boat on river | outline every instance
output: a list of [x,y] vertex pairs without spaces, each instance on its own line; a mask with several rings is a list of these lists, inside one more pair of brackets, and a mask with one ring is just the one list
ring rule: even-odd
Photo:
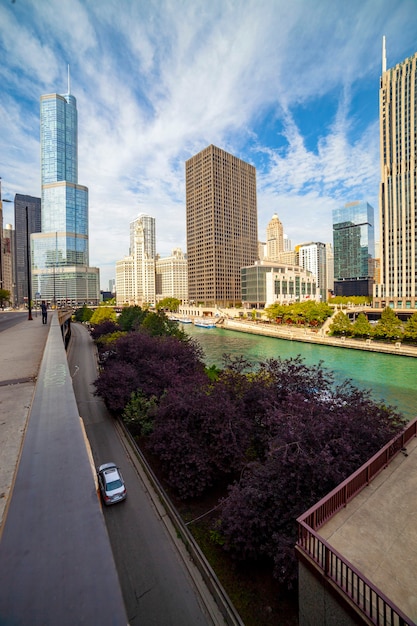
[[193,321],[195,326],[209,329],[217,327],[216,326],[216,325],[213,321],[205,320],[201,320],[197,319]]

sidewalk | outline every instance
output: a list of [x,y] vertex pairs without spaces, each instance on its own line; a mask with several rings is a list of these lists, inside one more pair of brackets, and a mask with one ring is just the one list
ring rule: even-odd
[[272,337],[280,339],[325,345],[333,347],[361,350],[371,352],[377,352],[417,358],[417,346],[402,344],[400,342],[392,343],[386,343],[372,340],[356,339],[348,337],[340,337],[325,335],[322,329],[316,331],[311,329],[301,328],[294,326],[281,326],[260,322],[254,322],[249,320],[225,319],[221,327],[231,330]]
[[36,384],[36,381],[48,334],[51,314],[48,317],[48,325],[42,325],[42,319],[40,315],[33,314],[33,320],[24,319],[13,327],[0,333],[0,477],[0,534],[17,464],[21,450],[28,417]]

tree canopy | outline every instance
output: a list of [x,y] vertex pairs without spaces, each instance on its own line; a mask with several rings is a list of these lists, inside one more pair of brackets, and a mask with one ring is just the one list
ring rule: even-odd
[[93,325],[96,325],[108,320],[116,322],[117,318],[116,313],[112,307],[100,306],[94,310],[93,314],[90,319],[90,323]]
[[193,341],[170,336],[154,336],[145,330],[127,333],[113,342],[96,383],[96,391],[114,414],[122,416],[128,426],[158,461],[158,466],[167,485],[181,499],[205,498],[213,487],[224,492],[220,510],[213,522],[216,536],[227,551],[238,560],[268,560],[276,577],[290,585],[295,581],[296,571],[293,548],[296,540],[296,518],[354,471],[390,439],[406,422],[392,407],[373,401],[369,392],[357,388],[348,381],[335,387],[332,374],[321,363],[308,367],[300,357],[284,360],[279,358],[263,362],[254,370],[245,359],[224,357],[224,367],[213,376],[208,376],[203,363],[201,348]]

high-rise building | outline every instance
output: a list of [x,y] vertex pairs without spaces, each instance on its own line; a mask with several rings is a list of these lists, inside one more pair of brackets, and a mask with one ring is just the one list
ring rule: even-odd
[[380,220],[380,283],[375,285],[374,296],[374,305],[381,307],[390,306],[396,308],[416,308],[417,274],[417,130],[417,53],[390,69],[386,70],[385,37],[383,41],[382,72],[379,97],[380,115],[380,173],[381,177],[379,198]]
[[334,261],[334,290],[336,296],[372,296],[374,264],[374,208],[366,202],[349,202],[341,208],[333,210],[333,239]]
[[2,288],[10,293],[10,298],[9,303],[14,306],[16,302],[15,289],[15,265],[13,255],[14,257],[15,239],[15,232],[11,224],[6,224],[2,231],[1,246],[2,278]]
[[270,221],[267,226],[266,231],[266,236],[267,240],[266,243],[267,249],[266,254],[266,258],[271,261],[277,261],[280,259],[280,255],[284,250],[284,239],[283,226],[276,213],[275,213]]
[[171,256],[157,259],[155,264],[156,280],[156,297],[158,301],[169,297],[178,299],[185,303],[188,299],[188,279],[187,258],[180,248],[174,248],[172,252]]
[[298,254],[298,262],[299,266],[311,272],[316,277],[317,287],[320,293],[320,297],[323,302],[327,301],[328,294],[327,273],[326,244],[319,242],[313,242],[309,243],[306,243],[296,246],[296,251]]
[[137,218],[130,223],[130,246],[129,255],[116,263],[116,301],[119,306],[127,303],[141,306],[145,304],[156,304],[155,277],[156,241],[155,218],[144,214],[139,214]]
[[240,303],[242,298],[241,289],[241,268],[253,264],[258,258],[256,177],[255,167],[211,144],[199,153],[188,160],[185,165],[186,185],[186,214],[189,299],[190,303],[201,303],[207,306],[214,305],[226,306]]
[[41,96],[40,117],[42,210],[41,219],[41,233],[31,235],[32,273],[32,296],[54,303],[67,302],[97,304],[99,300],[99,270],[89,266],[88,227],[88,188],[78,184],[78,124],[76,100],[70,93],[70,84],[66,95],[52,94]]
[[41,200],[40,198],[27,195],[15,194],[14,205],[15,239],[14,259],[15,259],[15,281],[16,304],[20,305],[27,303],[28,293],[28,260],[27,255],[28,235],[29,230],[29,235],[41,232]]

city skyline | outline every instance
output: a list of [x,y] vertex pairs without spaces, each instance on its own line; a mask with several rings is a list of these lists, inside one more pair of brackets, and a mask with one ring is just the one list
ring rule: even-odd
[[[417,6],[414,0],[351,2],[270,2],[196,2],[191,5],[180,0],[153,2],[125,2],[123,12],[106,0],[96,7],[83,2],[60,3],[56,0],[37,4],[31,0],[0,5],[3,95],[0,105],[3,121],[0,170],[4,198],[13,199],[15,193],[40,197],[39,97],[46,93],[66,93],[67,65],[71,67],[71,90],[77,98],[79,114],[79,157],[82,179],[90,191],[90,263],[100,268],[102,288],[115,276],[115,262],[124,256],[128,245],[127,226],[142,211],[155,217],[158,225],[157,253],[167,257],[176,246],[186,250],[185,188],[185,161],[211,143],[257,167],[258,229],[262,235],[273,214],[277,213],[294,245],[309,241],[332,242],[332,210],[350,201],[367,200],[378,212],[379,164],[378,92],[381,73],[382,36],[386,36],[388,69],[415,53],[417,37]],[[10,204],[4,204],[4,223],[14,223]]]

